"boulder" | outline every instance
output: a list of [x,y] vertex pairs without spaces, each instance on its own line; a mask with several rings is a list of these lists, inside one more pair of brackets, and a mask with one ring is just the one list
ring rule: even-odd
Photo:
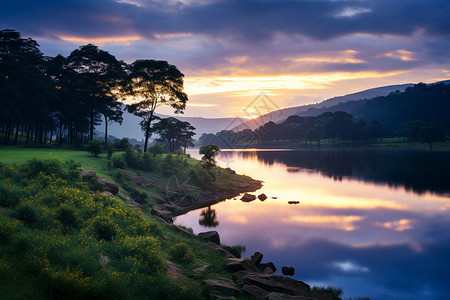
[[205,244],[200,246],[199,248],[201,249],[213,251],[219,252],[225,255],[226,257],[230,258],[234,258],[236,257],[223,248],[221,246],[211,242],[209,242]]
[[250,258],[245,258],[241,259],[237,258],[227,258],[226,261],[225,267],[228,271],[232,272],[236,272],[241,270],[250,272],[254,272],[259,273],[261,272],[255,264]]
[[267,199],[267,197],[264,193],[259,195],[258,194],[258,199],[261,201],[263,201]]
[[268,267],[266,267],[263,271],[264,274],[274,274],[274,272],[272,268]]
[[209,279],[205,280],[201,283],[203,284],[210,288],[212,291],[217,292],[222,295],[230,296],[234,296],[240,292],[241,291],[232,285],[227,283],[222,283],[215,280]]
[[105,191],[101,193],[107,196],[114,197],[114,195],[112,193],[108,191]]
[[297,201],[288,201],[288,203],[292,205],[293,204],[298,204],[301,202]]
[[97,172],[91,171],[85,171],[87,172],[82,172],[81,175],[83,180],[90,179],[88,178],[92,178],[96,179],[97,178],[96,173]]
[[269,293],[269,292],[257,286],[249,285],[244,285],[241,290],[248,294],[257,299],[261,299],[262,300],[266,299]]
[[103,191],[107,191],[115,195],[118,193],[119,189],[117,185],[115,183],[103,178],[99,177],[97,179],[100,184],[102,185],[102,189]]
[[240,200],[244,202],[250,202],[255,200],[256,198],[256,196],[254,195],[250,195],[252,194],[245,193]]
[[151,214],[160,218],[165,221],[169,223],[173,223],[173,219],[171,215],[170,211],[165,210],[153,209],[152,208]]
[[261,263],[263,256],[263,254],[259,252],[255,252],[251,257],[251,259],[255,264],[257,266]]
[[283,276],[284,275],[293,276],[295,272],[295,269],[292,267],[283,266],[282,269]]
[[203,232],[198,234],[197,236],[202,239],[206,241],[216,243],[214,244],[220,245],[220,237],[217,231],[209,231],[207,232]]
[[282,293],[272,292],[273,293],[269,293],[267,297],[264,299],[269,300],[318,300],[315,298],[313,298],[305,296],[294,296]]
[[241,258],[241,253],[237,251],[237,250],[230,246],[222,246],[225,250],[229,252],[234,256],[238,258]]
[[274,262],[270,262],[266,263],[260,263],[258,266],[258,267],[261,271],[262,272],[267,268],[273,269],[271,270],[274,272],[276,272],[277,269],[273,263]]
[[310,286],[303,282],[279,275],[271,274],[261,274],[248,272],[245,274],[240,274],[245,283],[243,284],[254,285],[271,292],[278,292],[291,294],[301,296],[309,295],[310,291]]
[[129,171],[125,170],[124,169],[124,174],[137,185],[142,185],[143,181],[143,179],[139,176]]

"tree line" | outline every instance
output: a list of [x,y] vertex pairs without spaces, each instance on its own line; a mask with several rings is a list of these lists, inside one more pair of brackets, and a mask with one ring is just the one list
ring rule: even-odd
[[[92,44],[84,45],[73,51],[66,57],[59,55],[52,57],[44,56],[39,49],[39,44],[31,38],[22,38],[18,31],[8,29],[0,31],[0,130],[1,144],[16,144],[22,138],[25,144],[81,144],[94,139],[94,128],[103,120],[106,144],[108,134],[108,125],[114,122],[122,123],[122,100],[133,102],[125,107],[128,111],[142,118],[141,123],[145,135],[144,152],[146,152],[152,129],[151,124],[155,117],[154,112],[160,105],[167,105],[173,108],[176,113],[182,113],[188,100],[183,85],[184,74],[168,62],[148,59],[136,61],[130,64],[117,60],[114,56]],[[190,142],[186,138],[185,145]]]
[[[284,122],[278,124],[271,121],[254,130],[246,129],[238,132],[231,130],[224,130],[214,134],[203,134],[199,140],[200,145],[210,144],[214,144],[218,145],[222,148],[227,148],[242,147],[242,145],[278,144],[303,144],[314,143],[318,145],[322,143],[334,144],[337,143],[365,143],[374,142],[382,138],[388,137],[390,135],[376,119],[369,122],[361,119],[356,119],[353,115],[340,111],[335,112],[326,112],[316,116],[312,116],[304,117],[296,115],[289,116]],[[403,127],[394,134],[402,138],[406,141],[413,142],[421,142],[428,143],[431,149],[433,143],[440,141],[444,141],[446,137],[442,126],[435,124],[428,126],[424,121],[410,121],[405,123]]]

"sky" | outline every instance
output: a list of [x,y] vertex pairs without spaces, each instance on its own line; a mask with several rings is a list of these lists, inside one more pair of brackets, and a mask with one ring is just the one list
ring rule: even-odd
[[[185,74],[185,90],[190,98],[184,116],[221,117],[246,117],[245,109],[261,92],[270,97],[275,107],[280,108],[316,103],[329,98],[380,86],[422,82],[429,83],[450,79],[450,1],[444,0],[145,0],[2,0],[0,12],[0,29],[14,29],[38,42],[43,53],[49,56],[60,54],[67,56],[81,45],[92,43],[111,53],[118,59],[130,63],[138,59],[160,59],[175,65]],[[161,107],[160,113],[171,113],[170,109]]]

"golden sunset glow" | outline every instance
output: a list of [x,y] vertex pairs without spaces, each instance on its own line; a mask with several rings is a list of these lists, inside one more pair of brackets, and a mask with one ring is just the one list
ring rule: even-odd
[[402,220],[388,222],[380,223],[375,223],[375,225],[381,227],[385,228],[390,229],[401,232],[407,230],[412,229],[413,227],[414,220],[404,219],[400,219]]
[[402,60],[403,61],[415,61],[418,59],[414,57],[415,55],[415,53],[411,51],[400,49],[398,50],[393,51],[383,54],[382,56],[398,59]]
[[395,71],[386,73],[368,72],[354,72],[319,74],[289,75],[273,76],[265,76],[243,77],[236,76],[224,77],[187,77],[185,80],[185,89],[189,95],[209,94],[229,92],[253,90],[259,91],[276,90],[320,89],[324,88],[328,85],[337,82],[345,80],[361,79],[380,78],[398,75],[403,71]]
[[138,41],[142,39],[140,36],[130,36],[114,37],[92,38],[79,37],[67,36],[59,36],[60,39],[64,41],[79,43],[91,43],[100,44],[115,43],[124,44],[134,41]]
[[352,231],[356,229],[354,223],[363,219],[363,217],[359,216],[293,216],[281,219],[282,222],[288,223],[292,223],[301,224],[305,225],[318,227],[331,228],[348,231]]

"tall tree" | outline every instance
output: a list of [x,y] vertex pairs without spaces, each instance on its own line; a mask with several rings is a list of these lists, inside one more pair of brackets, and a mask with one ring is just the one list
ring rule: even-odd
[[149,60],[138,60],[130,65],[130,93],[137,102],[132,104],[127,107],[128,111],[142,118],[141,125],[143,125],[145,135],[144,152],[146,152],[150,135],[151,124],[156,108],[162,105],[167,105],[175,109],[175,113],[181,113],[185,109],[188,98],[184,90],[183,82],[184,74],[179,71],[176,66],[172,65],[165,61]]
[[[109,118],[109,120],[118,120],[121,118],[110,117],[116,114],[121,114],[114,103],[118,94],[117,90],[125,76],[124,63],[118,61],[114,56],[92,44],[88,44],[80,47],[79,49],[73,51],[67,59],[65,67],[69,69],[74,74],[79,76],[75,77],[79,92],[83,94],[83,99],[86,105],[89,109],[89,118],[90,122],[89,135],[91,141],[93,138],[94,125],[99,121],[100,114]],[[106,121],[104,126],[108,126],[108,121]]]

